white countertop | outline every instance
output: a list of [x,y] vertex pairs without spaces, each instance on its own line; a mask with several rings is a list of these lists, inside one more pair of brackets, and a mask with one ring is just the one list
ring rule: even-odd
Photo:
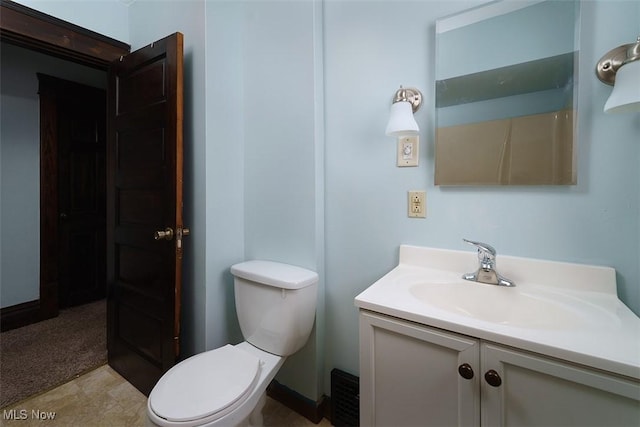
[[[612,268],[503,256],[498,255],[496,271],[517,283],[512,289],[461,280],[462,274],[474,271],[478,264],[475,251],[456,251],[401,245],[399,265],[356,297],[355,304],[359,308],[545,355],[640,380],[640,319],[617,298],[615,272]],[[479,316],[466,315],[464,310],[450,309],[420,296],[416,289],[423,290],[432,284],[439,286],[456,286],[468,295],[465,286],[475,287],[472,292],[473,297],[486,293],[508,298],[489,298],[483,302],[488,308],[489,321],[482,318],[482,309]],[[504,302],[513,300],[535,301],[534,309],[540,311],[539,318],[527,318],[527,325],[509,321],[510,313],[520,314],[518,305]],[[551,301],[548,311],[544,309],[544,301]]]

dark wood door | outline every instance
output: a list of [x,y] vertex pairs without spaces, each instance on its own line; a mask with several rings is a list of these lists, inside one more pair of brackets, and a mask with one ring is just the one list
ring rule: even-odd
[[108,359],[111,366],[142,392],[148,395],[160,376],[175,364],[179,349],[180,303],[183,225],[182,212],[182,175],[183,35],[176,33],[113,62],[109,71],[108,105],[107,186]]
[[106,146],[106,91],[77,84],[68,84],[69,88],[59,100],[58,107],[58,152],[59,242],[59,298],[60,308],[79,305],[104,298],[106,294],[106,190],[105,186],[106,176],[105,164]]
[[38,73],[40,102],[41,142],[41,216],[46,220],[41,223],[41,266],[41,277],[48,284],[46,293],[41,291],[40,305],[47,308],[45,318],[57,315],[58,309],[81,304],[104,298],[106,294],[106,258],[105,247],[106,225],[105,163],[106,147],[106,92],[101,89]]

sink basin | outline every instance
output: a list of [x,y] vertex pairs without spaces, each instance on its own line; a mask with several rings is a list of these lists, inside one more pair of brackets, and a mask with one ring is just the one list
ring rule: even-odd
[[557,295],[538,292],[534,295],[514,288],[460,281],[448,283],[419,283],[412,285],[409,289],[410,294],[422,303],[437,309],[444,310],[488,322],[519,327],[536,328],[563,328],[573,326],[581,320],[580,316],[568,306],[557,302]]
[[604,370],[640,380],[640,319],[618,299],[616,284],[616,274],[614,268],[503,256],[498,260],[498,271],[516,282],[516,287],[504,287],[462,280],[461,275],[477,267],[477,253],[405,245],[401,245],[398,265],[358,295],[353,302],[362,311],[388,316],[391,322],[400,319],[440,330],[449,331],[493,343],[509,346]]

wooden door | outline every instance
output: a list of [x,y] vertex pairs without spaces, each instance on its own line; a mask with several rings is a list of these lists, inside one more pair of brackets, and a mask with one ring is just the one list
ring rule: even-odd
[[105,165],[106,145],[106,94],[104,90],[40,73],[36,73],[39,81],[41,140],[40,185],[41,244],[40,259],[41,269],[40,320],[58,316],[58,309],[85,303],[104,298],[106,294],[106,258],[105,247],[106,225]]
[[83,304],[101,299],[106,296],[106,255],[105,251],[106,227],[105,185],[106,177],[105,163],[106,131],[106,96],[104,90],[64,81],[58,85],[62,89],[59,94],[57,105],[58,129],[58,184],[59,250],[58,254],[59,270],[59,307],[63,308]]
[[[182,181],[183,35],[176,33],[113,62],[109,70],[107,168],[107,271],[108,293],[108,359],[111,366],[142,392],[148,395],[159,378],[175,363],[179,350],[180,302],[183,223],[182,212]],[[172,230],[173,236],[158,234],[168,229]]]

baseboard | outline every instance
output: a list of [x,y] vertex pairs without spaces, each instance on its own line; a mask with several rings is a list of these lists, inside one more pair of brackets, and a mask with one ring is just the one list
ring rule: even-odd
[[28,325],[40,321],[40,300],[35,300],[0,309],[0,331],[4,332],[13,329]]
[[274,380],[267,386],[267,395],[308,419],[317,425],[325,416],[328,399],[326,396],[322,396],[319,402],[315,402],[309,399]]

